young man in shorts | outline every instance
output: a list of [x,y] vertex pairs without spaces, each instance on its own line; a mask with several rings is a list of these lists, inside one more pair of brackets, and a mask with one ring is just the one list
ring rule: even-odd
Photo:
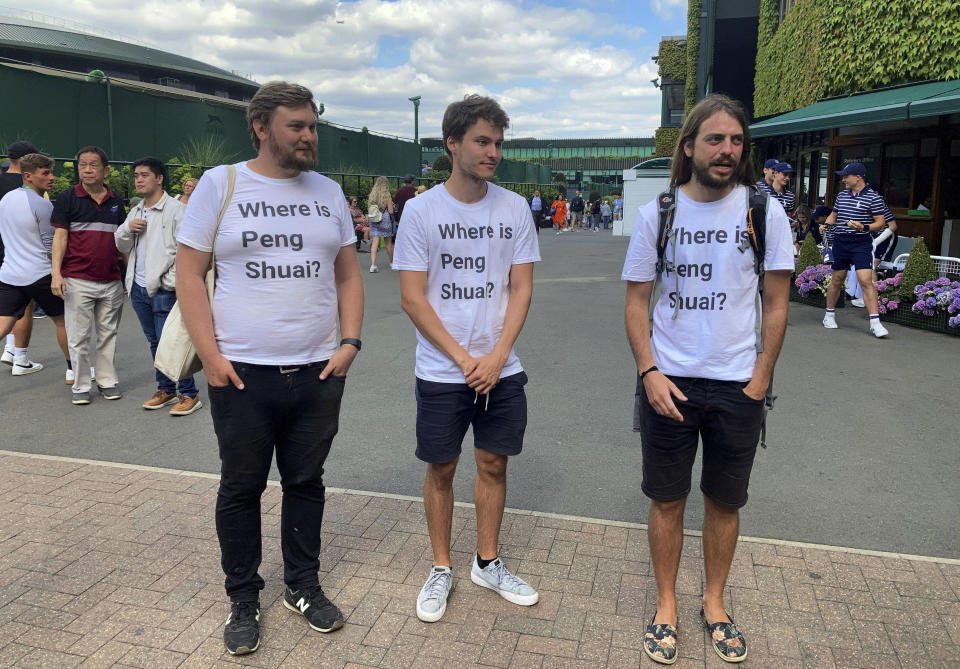
[[[704,498],[703,547],[705,581],[701,616],[720,658],[735,663],[747,659],[747,643],[726,611],[722,596],[739,535],[739,509],[744,506],[763,416],[765,397],[787,324],[790,273],[794,269],[791,231],[783,207],[771,196],[767,203],[764,289],[762,297],[762,343],[755,330],[759,278],[752,249],[740,250],[747,218],[747,189],[753,182],[746,115],[740,103],[722,95],[710,95],[695,106],[687,115],[672,162],[671,187],[676,188],[675,235],[666,247],[660,299],[651,297],[658,270],[659,205],[656,199],[640,209],[628,250],[622,277],[628,281],[625,315],[628,336],[641,381],[639,403],[642,446],[642,490],[651,500],[648,533],[652,563],[658,590],[657,607],[643,640],[644,652],[657,663],[672,664],[678,657],[676,582],[683,540],[683,516],[699,439],[703,442],[701,489]],[[712,297],[721,290],[726,296],[722,303]]]
[[507,459],[520,453],[527,420],[524,386],[528,379],[512,349],[525,321],[531,298],[533,265],[540,257],[531,211],[521,196],[489,183],[502,157],[503,132],[510,119],[493,99],[471,95],[447,107],[442,125],[444,144],[453,164],[451,179],[407,203],[397,241],[394,268],[400,270],[401,304],[417,328],[416,379],[417,417],[417,457],[427,463],[423,500],[435,562],[416,603],[418,618],[429,623],[442,618],[453,583],[450,543],[453,508],[453,480],[466,430],[473,424],[477,476],[475,486],[478,544],[471,571],[473,583],[493,590],[512,603],[528,606],[538,602],[538,592],[507,569],[498,556],[498,538],[505,503]]
[[[34,300],[55,323],[58,341],[65,357],[69,359],[64,321],[64,301],[51,292],[51,250],[54,231],[50,223],[53,205],[43,197],[52,185],[54,178],[52,170],[55,161],[44,155],[33,153],[22,157],[20,161],[24,186],[8,193],[0,201],[0,231],[5,243],[5,253],[0,270],[0,338],[8,334],[23,315],[30,301]],[[25,353],[14,358],[12,374],[16,376],[28,374],[43,368],[40,364],[30,362]]]
[[885,338],[889,333],[879,320],[878,297],[873,282],[874,274],[873,239],[870,233],[882,231],[886,225],[884,215],[887,208],[883,198],[866,184],[866,169],[862,162],[851,162],[836,174],[841,176],[848,189],[837,194],[832,211],[825,224],[832,232],[832,274],[826,297],[826,312],[822,322],[826,329],[837,329],[835,307],[845,283],[848,269],[853,266],[862,290],[862,298],[869,315],[869,330],[877,338]]

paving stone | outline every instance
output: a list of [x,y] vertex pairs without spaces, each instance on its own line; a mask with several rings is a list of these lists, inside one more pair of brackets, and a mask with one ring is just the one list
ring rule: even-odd
[[[229,607],[222,589],[218,542],[209,510],[215,502],[217,481],[204,477],[0,455],[0,666],[71,667],[238,667],[487,667],[586,668],[654,666],[642,652],[642,638],[656,594],[645,529],[507,512],[501,530],[501,555],[541,593],[540,603],[530,608],[514,606],[493,593],[460,581],[442,622],[426,624],[414,618],[413,605],[432,560],[421,503],[383,497],[338,493],[327,496],[319,576],[325,589],[349,618],[345,628],[329,635],[316,634],[282,607],[282,558],[279,545],[280,489],[270,484],[263,496],[264,555],[261,571],[269,584],[262,594],[262,645],[256,654],[235,658],[224,653],[220,632]],[[749,639],[752,666],[799,667],[940,667],[960,665],[960,565],[744,539],[738,545],[725,594],[729,608]],[[700,541],[686,541],[678,573],[681,655],[674,667],[723,667],[698,623],[703,571]],[[474,510],[458,505],[454,511],[452,557],[457,565],[469,566],[476,543]]]

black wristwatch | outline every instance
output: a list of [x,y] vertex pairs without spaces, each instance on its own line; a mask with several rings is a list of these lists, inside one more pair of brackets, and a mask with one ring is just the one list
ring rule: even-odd
[[340,341],[340,347],[347,344],[352,345],[356,348],[358,352],[361,350],[362,344],[361,340],[356,338],[345,338]]

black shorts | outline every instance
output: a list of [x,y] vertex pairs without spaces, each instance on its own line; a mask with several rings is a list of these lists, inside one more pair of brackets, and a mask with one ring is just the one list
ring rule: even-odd
[[652,500],[667,502],[682,499],[690,493],[692,472],[700,438],[703,443],[702,469],[700,487],[702,492],[719,506],[736,510],[746,504],[748,485],[761,428],[764,400],[753,400],[742,391],[747,382],[725,381],[684,377],[669,377],[687,398],[686,402],[673,399],[684,419],[682,423],[658,414],[647,400],[643,389],[639,398],[643,469],[642,491]]
[[51,275],[48,275],[27,286],[15,286],[0,282],[0,316],[12,316],[19,320],[24,314],[31,299],[35,301],[50,317],[62,316],[64,312],[64,301],[51,293]]
[[874,258],[881,261],[889,262],[893,260],[893,255],[899,238],[898,234],[895,232],[883,242],[880,243],[874,250]]
[[460,456],[463,439],[469,426],[474,425],[474,447],[500,455],[511,456],[521,453],[527,418],[527,404],[524,387],[528,379],[526,373],[520,372],[500,379],[489,395],[479,395],[465,384],[434,382],[416,378],[417,417],[416,426],[417,441],[416,458],[429,463],[447,463]]

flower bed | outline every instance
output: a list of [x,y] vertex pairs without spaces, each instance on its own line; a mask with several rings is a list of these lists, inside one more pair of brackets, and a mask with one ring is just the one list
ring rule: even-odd
[[[830,265],[822,264],[815,266],[809,266],[801,272],[791,284],[790,300],[795,302],[826,309],[826,294],[831,278],[832,273]],[[836,308],[843,308],[845,304],[845,291],[841,291]]]

